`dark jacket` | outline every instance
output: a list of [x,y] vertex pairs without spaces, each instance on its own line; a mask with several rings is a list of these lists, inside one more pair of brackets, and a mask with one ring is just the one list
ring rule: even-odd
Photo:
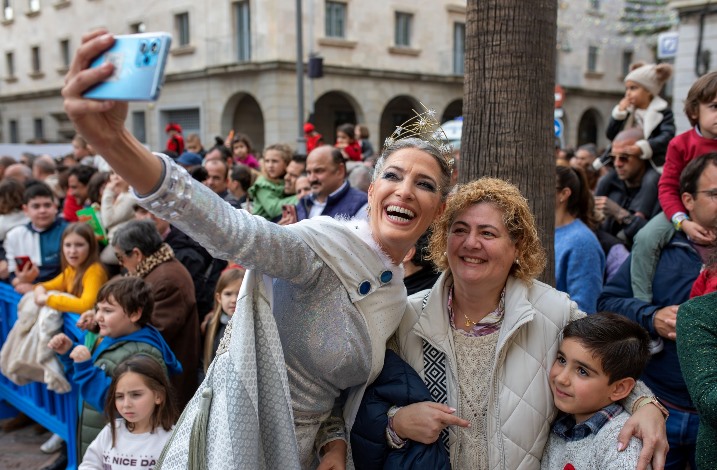
[[170,232],[164,241],[171,247],[177,259],[182,263],[189,273],[193,281],[198,312],[201,317],[212,310],[214,303],[214,290],[221,272],[227,265],[226,261],[213,258],[205,248],[174,226],[170,226]]
[[[608,311],[620,314],[636,322],[645,328],[654,339],[658,337],[653,325],[654,314],[660,308],[672,305],[678,305],[688,300],[691,288],[702,267],[702,259],[682,232],[677,232],[667,246],[662,249],[653,280],[653,300],[651,304],[633,297],[631,282],[630,257],[606,286],[598,299],[598,311]],[[683,408],[694,408],[685,384],[678,359],[675,341],[663,338],[664,346],[662,351],[652,356],[645,369],[641,378],[657,396]]]
[[598,181],[595,196],[605,196],[614,201],[621,207],[626,209],[632,213],[640,212],[648,218],[635,217],[629,225],[623,225],[612,217],[607,217],[602,223],[600,228],[611,234],[617,236],[622,230],[624,234],[624,239],[630,247],[636,233],[645,226],[650,219],[661,212],[661,208],[657,195],[657,184],[660,176],[654,169],[648,166],[639,188],[628,188],[623,181],[619,179],[614,170],[604,176]]
[[[676,130],[673,113],[667,104],[664,100],[660,100],[662,104],[656,107],[651,104],[649,112],[657,115],[662,114],[662,118],[659,123],[653,128],[646,140],[652,150],[652,160],[656,166],[660,167],[664,165],[668,145],[671,139],[675,136]],[[611,115],[606,132],[607,138],[612,141],[618,133],[623,130],[628,119],[622,120],[616,120]]]
[[[343,186],[338,193],[331,195],[327,198],[327,203],[321,215],[329,216],[333,218],[340,217],[344,217],[349,218],[354,216],[363,206],[367,204],[368,198],[367,194],[352,187],[345,181]],[[311,194],[302,198],[297,204],[297,222],[308,218],[314,202]]]
[[433,470],[450,469],[450,463],[448,454],[440,439],[429,446],[409,440],[402,449],[391,449],[387,443],[385,430],[388,423],[387,413],[391,406],[401,406],[424,401],[433,401],[430,392],[418,374],[393,351],[387,349],[383,369],[376,380],[367,389],[363,397],[351,434],[352,453],[355,467],[362,470],[379,469],[389,470],[394,469]]

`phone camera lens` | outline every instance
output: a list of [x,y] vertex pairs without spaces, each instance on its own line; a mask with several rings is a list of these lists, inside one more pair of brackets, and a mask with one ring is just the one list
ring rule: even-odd
[[147,52],[148,46],[147,42],[145,41],[141,41],[140,44],[139,49],[141,53],[143,53]]
[[157,53],[159,49],[159,45],[158,41],[153,41],[151,44],[151,52],[156,54]]

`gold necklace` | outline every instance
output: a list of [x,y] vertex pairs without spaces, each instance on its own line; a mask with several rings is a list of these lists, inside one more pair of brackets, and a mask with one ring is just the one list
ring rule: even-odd
[[[505,299],[504,301],[505,290],[502,291],[498,306],[495,310],[485,316],[488,316],[494,313],[500,313],[504,312]],[[463,313],[465,320],[465,327],[477,326],[481,320],[477,322],[472,320],[464,313]],[[455,317],[455,313],[456,309],[454,307],[454,319]]]

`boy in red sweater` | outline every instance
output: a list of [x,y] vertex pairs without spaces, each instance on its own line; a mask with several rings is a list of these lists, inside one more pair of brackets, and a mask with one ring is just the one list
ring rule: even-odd
[[[653,277],[660,251],[671,238],[674,230],[683,230],[693,242],[699,245],[712,245],[717,237],[713,230],[703,227],[696,222],[689,219],[679,192],[679,181],[681,173],[688,163],[701,155],[712,152],[717,152],[717,72],[711,72],[698,79],[689,90],[685,104],[685,113],[694,127],[672,139],[668,147],[663,172],[658,184],[658,195],[665,217],[656,217],[635,236],[632,252],[631,272],[633,293],[635,297],[647,302],[652,301],[652,286],[649,280]],[[717,197],[706,193],[703,197]]]

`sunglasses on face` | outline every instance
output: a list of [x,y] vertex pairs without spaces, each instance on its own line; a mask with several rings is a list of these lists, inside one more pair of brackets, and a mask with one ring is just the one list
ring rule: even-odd
[[627,163],[629,162],[631,158],[636,158],[639,156],[623,153],[619,154],[610,154],[611,159],[612,158],[617,162],[623,163]]

